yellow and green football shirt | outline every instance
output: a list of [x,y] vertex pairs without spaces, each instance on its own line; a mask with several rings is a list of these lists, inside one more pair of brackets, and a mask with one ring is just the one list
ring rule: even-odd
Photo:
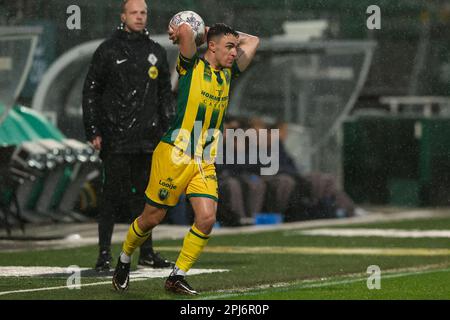
[[[228,105],[231,80],[240,73],[236,61],[231,68],[224,68],[219,70],[212,68],[206,60],[196,55],[190,59],[185,58],[180,53],[177,63],[177,70],[179,74],[178,97],[176,117],[174,119],[168,132],[163,136],[162,141],[173,145],[179,148],[189,155],[214,159],[217,153],[217,145],[220,132],[223,130],[223,121]],[[204,150],[208,147],[208,154],[204,156]]]

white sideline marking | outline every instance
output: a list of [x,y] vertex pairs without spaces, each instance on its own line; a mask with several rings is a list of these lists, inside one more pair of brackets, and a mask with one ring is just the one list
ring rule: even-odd
[[[29,267],[19,266],[2,266],[0,269],[0,277],[22,277],[45,276],[57,275],[64,276],[70,276],[73,272],[68,272],[67,268],[59,267],[33,266]],[[154,269],[152,268],[141,268],[130,272],[130,278],[161,278],[166,277],[171,270],[171,268]],[[204,273],[221,272],[230,271],[226,269],[191,269],[188,275],[195,275]],[[80,271],[93,270],[90,268],[80,268]],[[100,276],[94,278],[111,278],[111,276]]]
[[[211,246],[203,248],[205,253],[240,254],[293,254],[316,255],[363,255],[404,256],[450,256],[450,249],[444,248],[410,248],[392,247],[388,248],[378,247],[306,247],[268,246],[260,247],[238,246]],[[180,251],[179,247],[168,247],[158,247],[159,250],[164,251]]]
[[[19,267],[9,266],[7,267],[0,267],[0,277],[16,277],[43,276],[47,275],[58,274],[70,276],[72,274],[67,272],[67,268],[53,267]],[[130,282],[139,281],[143,281],[152,278],[163,278],[167,277],[171,269],[161,269],[143,268],[130,273]],[[44,291],[49,291],[69,288],[65,285],[63,286],[51,287],[6,291],[0,292],[0,296],[9,294]],[[222,272],[227,272],[227,269],[189,269],[189,275],[196,275],[205,273]],[[95,286],[108,284],[112,285],[111,280],[107,281],[97,282],[92,283],[82,284],[79,286],[84,287]],[[111,275],[98,278],[112,279]],[[90,270],[90,268],[80,268],[81,271]]]
[[[18,293],[37,292],[42,291],[46,291],[64,289],[68,289],[67,284],[66,286],[52,287],[48,287],[32,289],[17,290],[13,291],[8,291],[0,292],[0,296],[3,295]],[[111,281],[107,281],[103,282],[98,282],[86,284],[82,284],[79,286],[83,287],[94,286],[106,284],[111,284]],[[130,282],[147,280],[145,279],[130,279]]]
[[[209,296],[203,296],[198,298],[197,300],[224,299],[226,299],[238,296],[251,296],[263,294],[270,292],[280,292],[287,291],[291,289],[308,289],[315,288],[332,286],[337,285],[344,285],[353,283],[358,282],[363,282],[367,281],[367,277],[359,277],[359,278],[339,280],[324,281],[312,283],[300,284],[294,284],[294,285],[287,283],[277,286],[271,287],[269,291],[266,285],[264,289],[256,287],[252,288],[248,288],[237,290],[232,290],[227,293]],[[450,272],[450,268],[446,268],[446,269],[414,271],[382,275],[382,279],[398,278],[408,276],[412,276],[432,273],[441,272]],[[251,292],[254,290],[258,290],[259,291]],[[305,282],[310,282],[306,280]]]
[[[2,266],[0,269],[0,277],[11,277],[44,276],[54,274],[64,274],[71,275],[72,273],[67,271],[67,268],[57,267],[35,267],[13,266]],[[90,268],[80,268],[80,271],[84,271]]]
[[298,235],[329,236],[352,237],[379,237],[402,238],[450,238],[450,230],[415,230],[393,229],[385,229],[363,228],[319,228],[321,229],[303,230],[287,232],[284,235]]

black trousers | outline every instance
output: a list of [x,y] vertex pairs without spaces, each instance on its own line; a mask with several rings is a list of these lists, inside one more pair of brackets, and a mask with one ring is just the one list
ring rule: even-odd
[[[145,204],[144,193],[148,183],[151,166],[151,162],[152,154],[110,154],[102,156],[102,169],[103,177],[102,190],[99,200],[99,214],[98,218],[99,246],[101,251],[110,249],[114,223],[121,217],[127,217],[128,222],[130,223],[141,214]],[[140,254],[153,253],[152,240],[151,235],[141,247]]]

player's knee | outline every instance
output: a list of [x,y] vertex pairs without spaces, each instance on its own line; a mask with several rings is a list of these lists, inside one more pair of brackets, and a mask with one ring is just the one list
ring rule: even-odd
[[152,228],[158,225],[162,222],[163,218],[163,216],[158,216],[154,215],[152,216],[148,216],[146,219],[146,221],[149,227]]
[[153,207],[148,205],[146,205],[143,212],[141,216],[143,221],[143,223],[147,229],[150,229],[161,223],[164,218],[166,211],[165,209]]

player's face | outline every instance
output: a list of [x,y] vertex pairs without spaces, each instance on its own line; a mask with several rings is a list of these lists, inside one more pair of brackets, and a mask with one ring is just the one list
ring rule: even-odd
[[235,60],[237,56],[237,49],[239,42],[238,38],[233,35],[229,34],[221,37],[216,44],[215,55],[216,60],[221,68],[230,68]]
[[139,32],[145,29],[147,22],[147,6],[144,0],[130,0],[126,5],[124,14],[122,12],[121,18],[126,27],[127,31],[135,32]]

